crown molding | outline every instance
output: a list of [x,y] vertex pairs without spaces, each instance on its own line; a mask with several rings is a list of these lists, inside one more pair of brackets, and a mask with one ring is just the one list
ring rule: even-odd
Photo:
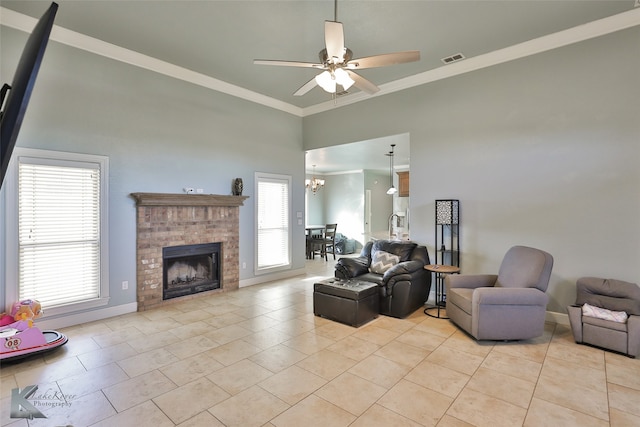
[[[640,25],[640,7],[632,10],[588,23],[464,60],[381,85],[380,91],[373,95],[359,92],[339,98],[337,102],[329,101],[303,108],[267,96],[161,60],[76,32],[54,25],[50,39],[60,43],[200,86],[272,108],[300,117],[305,117],[421,85],[474,71],[576,43]],[[0,24],[11,28],[30,33],[37,23],[36,19],[0,6]]]
[[[50,40],[108,58],[207,88],[298,116],[302,115],[301,108],[265,95],[243,88],[159,59],[146,55],[58,26],[54,25],[50,36]],[[0,6],[0,24],[12,28],[29,33],[31,33],[38,20],[28,16]]]

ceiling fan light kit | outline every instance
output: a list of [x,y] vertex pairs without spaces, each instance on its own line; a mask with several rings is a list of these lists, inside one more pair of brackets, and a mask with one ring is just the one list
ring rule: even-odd
[[328,71],[325,71],[315,77],[315,81],[317,84],[319,86],[327,92],[332,93],[336,93],[336,86],[341,85],[345,91],[349,89],[355,82],[344,69],[338,68],[332,73]]
[[352,51],[345,46],[343,24],[337,21],[337,0],[335,0],[335,6],[334,21],[325,21],[325,48],[320,51],[319,55],[320,63],[314,63],[294,61],[272,60],[254,60],[254,64],[298,67],[319,69],[323,71],[306,83],[295,92],[294,96],[301,96],[318,86],[335,97],[338,85],[342,86],[344,93],[353,86],[366,93],[373,94],[380,90],[376,85],[352,70],[359,69],[372,68],[418,61],[420,57],[420,51],[405,51],[378,55],[356,59],[352,59]]

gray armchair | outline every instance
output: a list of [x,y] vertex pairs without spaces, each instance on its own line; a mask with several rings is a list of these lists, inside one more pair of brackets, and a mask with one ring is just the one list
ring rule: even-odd
[[[640,287],[636,284],[619,280],[590,277],[579,278],[576,284],[577,292],[576,305],[567,307],[570,322],[575,342],[588,344],[622,353],[632,357],[640,355]],[[615,321],[591,316],[584,316],[582,308],[585,303],[592,306],[614,311],[625,312],[628,316],[626,322]]]
[[523,246],[514,246],[507,251],[497,275],[490,274],[478,275],[447,275],[445,279],[447,316],[457,325],[478,340],[517,340],[534,338],[543,334],[548,298],[546,292],[553,264],[553,257],[545,251]]

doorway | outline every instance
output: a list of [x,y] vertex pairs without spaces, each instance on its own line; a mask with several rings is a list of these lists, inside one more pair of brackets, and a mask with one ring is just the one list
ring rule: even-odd
[[[311,150],[306,153],[306,176],[309,180],[314,174],[325,180],[325,186],[315,195],[306,192],[307,205],[306,218],[313,218],[314,223],[338,223],[338,232],[357,241],[361,245],[373,238],[377,239],[389,237],[389,218],[395,213],[402,218],[402,234],[408,234],[408,214],[410,197],[385,194],[391,183],[398,188],[398,171],[409,171],[410,137],[407,133]],[[388,154],[391,149],[391,144],[395,144],[394,155],[394,170],[391,174]],[[394,220],[394,227],[399,226]]]

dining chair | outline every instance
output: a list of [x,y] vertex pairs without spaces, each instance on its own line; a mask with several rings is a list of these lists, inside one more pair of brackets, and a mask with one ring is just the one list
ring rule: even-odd
[[323,232],[322,239],[317,241],[313,240],[314,249],[313,254],[315,255],[317,253],[326,260],[327,262],[328,258],[327,254],[329,253],[333,254],[333,259],[336,260],[335,253],[335,241],[337,226],[337,224],[326,224]]

